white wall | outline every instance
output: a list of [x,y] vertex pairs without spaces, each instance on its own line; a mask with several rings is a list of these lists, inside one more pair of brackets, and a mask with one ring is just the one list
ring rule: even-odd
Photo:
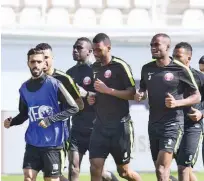
[[[2,40],[2,57],[1,90],[1,107],[3,111],[2,117],[2,121],[9,116],[15,116],[18,112],[18,98],[19,100],[18,90],[23,81],[27,80],[29,77],[29,72],[26,63],[26,56],[28,49],[29,49],[39,43],[44,42],[50,43],[53,47],[55,58],[55,67],[64,71],[66,70],[75,64],[71,57],[73,40],[54,40],[25,38],[16,40],[9,40],[3,37]],[[131,114],[134,121],[135,129],[135,150],[133,154],[134,157],[131,163],[133,169],[140,171],[154,171],[154,167],[151,159],[151,155],[149,150],[149,146],[147,130],[148,116],[148,112],[143,105],[133,105],[131,108]],[[2,128],[2,142],[3,162],[2,173],[22,173],[21,169],[22,165],[24,149],[25,145],[24,140],[24,134],[28,123],[24,123],[23,125],[6,130],[7,129]],[[148,42],[141,45],[131,45],[125,44],[121,45],[113,43],[113,48],[112,50],[114,55],[122,58],[129,63],[133,71],[134,77],[138,80],[140,77],[140,73],[142,65],[151,60]],[[198,60],[204,53],[203,49],[204,43],[193,46],[194,50],[193,55],[192,66],[196,68]],[[82,164],[82,172],[88,172],[89,168],[88,153],[87,153]],[[115,170],[115,166],[111,156],[106,162],[106,167],[111,170]],[[199,154],[199,158],[194,170],[203,170],[203,166],[201,158],[201,154]],[[172,166],[172,170],[176,170],[175,162]]]

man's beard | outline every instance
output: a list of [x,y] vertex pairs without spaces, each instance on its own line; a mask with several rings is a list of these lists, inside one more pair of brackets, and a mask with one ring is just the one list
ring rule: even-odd
[[32,72],[34,71],[30,69],[30,71],[33,77],[39,77],[43,72],[43,70],[41,70],[38,72]]

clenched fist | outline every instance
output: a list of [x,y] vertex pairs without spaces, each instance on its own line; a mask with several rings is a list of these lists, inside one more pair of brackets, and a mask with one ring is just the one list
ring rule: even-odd
[[188,116],[189,116],[191,120],[196,121],[200,121],[201,120],[203,116],[202,112],[197,109],[196,109],[192,107],[191,108],[191,113],[188,114]]
[[4,122],[4,127],[8,129],[9,127],[10,129],[10,125],[12,120],[12,118],[11,117],[7,118]]
[[135,99],[138,103],[139,102],[144,99],[145,95],[146,95],[145,92],[140,92],[137,90],[136,89],[136,94],[134,96],[134,101]]
[[165,104],[167,108],[173,108],[177,107],[177,102],[175,98],[173,97],[174,96],[169,93],[167,93],[167,97],[165,99]]

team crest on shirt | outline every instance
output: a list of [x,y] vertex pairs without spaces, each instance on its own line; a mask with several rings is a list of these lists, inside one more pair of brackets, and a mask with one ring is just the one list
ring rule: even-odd
[[104,74],[105,79],[106,78],[110,78],[112,74],[111,70],[106,70]]
[[39,117],[43,117],[41,118],[51,116],[53,115],[53,108],[49,106],[48,106],[43,105],[39,107],[38,111]]
[[86,85],[90,85],[91,83],[91,78],[87,76],[83,79],[83,84]]
[[174,77],[173,73],[167,73],[164,75],[164,79],[167,81],[171,81],[175,78]]
[[29,107],[28,115],[31,122],[38,121],[38,120],[49,116],[53,116],[54,112],[53,111],[53,107],[44,105],[40,106],[37,106]]

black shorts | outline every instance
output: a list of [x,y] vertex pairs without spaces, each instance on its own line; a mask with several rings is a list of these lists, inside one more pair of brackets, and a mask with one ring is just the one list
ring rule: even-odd
[[63,165],[65,160],[64,157],[64,152],[63,150],[55,149],[42,148],[29,145],[26,145],[26,148],[24,156],[23,165],[23,169],[32,169],[38,171],[42,170],[44,174],[44,177],[57,177],[61,176],[62,169],[65,167]]
[[149,137],[150,143],[150,148],[152,156],[153,161],[156,161],[159,151],[164,151],[172,153],[177,153],[182,137],[183,133],[183,125],[182,125],[179,123],[174,123],[170,122],[172,123],[149,123],[148,128]]
[[184,130],[184,134],[179,148],[178,153],[176,156],[177,165],[179,165],[187,167],[193,167],[196,162],[198,157],[199,147],[200,144],[202,140],[203,135],[202,126],[200,123],[191,123],[193,124],[189,124],[185,125]]
[[75,130],[71,130],[71,134],[69,144],[69,150],[72,151],[76,151],[83,155],[85,154],[87,150],[89,150],[90,139],[91,133],[92,132],[88,133],[83,133]]
[[203,163],[204,166],[204,135],[203,133],[203,138],[202,151]]
[[118,127],[119,128],[105,128],[102,126],[95,126],[92,133],[90,141],[90,149],[89,153],[90,155],[90,159],[95,158],[104,158],[106,159],[109,154],[110,153],[113,157],[117,165],[130,163],[131,153],[134,141],[134,132],[133,125],[132,121],[129,119],[123,122],[121,121]]

